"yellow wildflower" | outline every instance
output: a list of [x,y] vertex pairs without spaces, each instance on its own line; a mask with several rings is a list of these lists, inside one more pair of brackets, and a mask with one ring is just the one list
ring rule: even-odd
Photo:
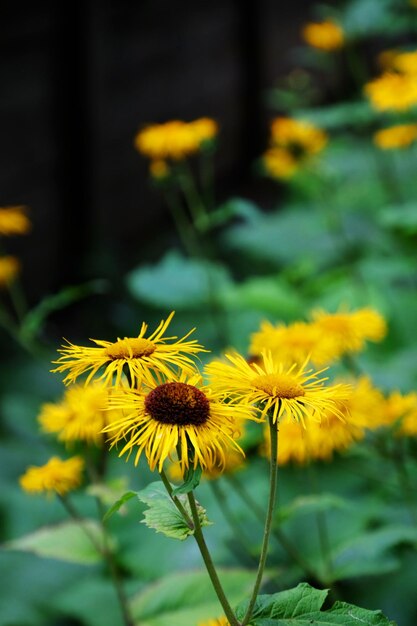
[[211,619],[207,620],[203,622],[199,622],[197,626],[230,626],[230,624],[226,617],[219,617],[221,618]]
[[18,206],[10,206],[0,207],[0,235],[6,236],[21,235],[27,234],[32,227],[26,212],[26,207],[20,205]]
[[321,22],[309,23],[305,25],[302,31],[302,37],[308,45],[323,51],[333,51],[343,47],[345,40],[344,33],[341,27],[334,21],[329,19]]
[[151,176],[155,179],[159,180],[165,178],[169,175],[170,171],[166,161],[162,159],[154,160],[150,161],[149,169]]
[[58,493],[56,494],[63,495],[70,491],[75,489],[81,484],[84,465],[83,458],[76,456],[64,461],[57,457],[52,457],[44,466],[33,466],[29,467],[25,474],[21,476],[19,481],[22,488],[29,493],[40,493],[45,492],[49,494]]
[[299,159],[305,156],[316,154],[322,151],[326,145],[328,140],[327,134],[321,129],[306,121],[285,117],[277,117],[271,123],[271,143],[273,147],[278,147],[286,149],[295,159]]
[[409,147],[417,138],[417,124],[399,124],[394,126],[382,129],[375,133],[373,139],[375,144],[382,149],[395,149]]
[[4,256],[0,258],[0,287],[5,287],[11,283],[15,279],[18,274],[20,270],[20,262],[16,257],[12,256]]
[[414,51],[398,53],[393,57],[392,62],[392,67],[399,72],[404,74],[416,76],[417,72],[417,50]]
[[367,83],[364,88],[365,93],[370,100],[371,104],[376,110],[381,111],[391,110],[396,111],[405,111],[417,104],[417,76],[406,74],[396,73],[389,71],[384,73],[379,77]]
[[189,123],[189,125],[196,138],[198,142],[198,146],[201,147],[204,143],[212,141],[216,137],[218,133],[218,125],[216,121],[210,118],[204,117]]
[[281,179],[287,179],[292,177],[298,169],[298,165],[296,160],[292,154],[288,150],[280,148],[272,148],[263,154],[262,161],[266,171],[271,177]]
[[412,392],[404,395],[398,391],[393,391],[385,398],[381,404],[375,427],[384,426],[397,426],[397,434],[412,435],[417,434],[417,392]]

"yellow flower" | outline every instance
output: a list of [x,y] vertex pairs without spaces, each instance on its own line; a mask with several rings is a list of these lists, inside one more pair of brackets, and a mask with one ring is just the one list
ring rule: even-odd
[[379,427],[382,413],[382,407],[385,400],[381,391],[374,386],[368,376],[361,376],[353,383],[350,397],[347,404],[349,415],[349,422],[352,424],[361,428],[373,429]]
[[7,236],[27,234],[31,228],[31,224],[26,213],[26,207],[18,205],[20,206],[8,206],[0,208],[0,235]]
[[339,49],[344,46],[345,39],[343,30],[337,23],[332,20],[325,20],[325,21],[313,23],[309,23],[305,25],[302,31],[302,37],[308,45],[323,51],[331,51]]
[[312,312],[313,321],[318,327],[322,329],[323,333],[337,342],[340,355],[347,352],[357,352],[363,349],[366,341],[380,342],[386,335],[387,331],[387,326],[385,320],[378,312],[371,308],[363,308],[352,312],[341,310],[335,313],[328,313],[324,311],[318,310]]
[[380,149],[391,149],[404,148],[410,146],[417,138],[417,124],[400,124],[380,130],[373,135],[374,142]]
[[139,462],[140,456],[144,451],[151,471],[157,468],[160,472],[165,460],[179,451],[181,470],[199,465],[204,470],[210,470],[215,467],[224,468],[230,448],[244,454],[235,440],[239,433],[237,418],[252,418],[250,407],[238,407],[222,402],[221,394],[209,386],[204,385],[200,374],[191,375],[182,371],[176,381],[162,382],[155,380],[151,385],[149,380],[141,390],[131,389],[114,390],[109,401],[109,407],[123,411],[124,417],[107,426],[103,431],[109,434],[111,446],[121,443],[122,448],[118,456],[135,454],[135,465]]
[[51,494],[55,493],[63,495],[70,491],[75,489],[81,484],[84,465],[83,458],[76,456],[64,461],[57,457],[52,457],[44,466],[33,466],[29,467],[25,474],[20,477],[19,481],[22,488],[29,493],[40,493],[45,492]]
[[298,165],[296,160],[292,154],[288,150],[281,148],[270,148],[262,157],[262,161],[267,173],[274,178],[283,179],[287,179],[292,177],[298,169]]
[[392,67],[396,70],[401,73],[415,76],[417,73],[417,49],[416,51],[397,53],[394,56],[392,60]]
[[398,434],[409,436],[417,436],[417,392],[412,392],[403,396],[404,408],[404,413],[400,423],[399,430]]
[[171,159],[175,161],[184,159],[197,152],[202,148],[204,143],[213,139],[218,131],[217,125],[215,121],[209,118],[201,118],[189,123],[179,120],[174,120],[159,124],[149,126],[140,131],[135,138],[135,147],[142,154],[154,160],[160,160]]
[[12,256],[4,256],[0,258],[0,287],[6,287],[15,279],[18,274],[20,270],[20,262],[16,257]]
[[203,622],[199,622],[197,626],[230,626],[230,624],[226,617],[219,617],[221,618],[211,619],[207,620]]
[[170,170],[165,160],[159,159],[157,160],[152,160],[150,163],[149,170],[152,177],[156,179],[161,179],[165,178],[170,174]]
[[417,434],[417,392],[412,392],[404,395],[398,391],[393,391],[381,404],[377,419],[374,427],[385,426],[397,426],[396,433],[406,435],[413,435]]
[[328,140],[327,134],[321,129],[306,121],[283,117],[278,117],[273,120],[271,124],[271,142],[272,146],[286,149],[296,160],[309,155],[313,155],[322,151],[326,145]]
[[136,381],[139,383],[153,371],[159,371],[170,377],[176,367],[192,370],[196,367],[190,356],[205,350],[196,340],[186,340],[195,328],[180,339],[176,337],[163,337],[172,319],[174,312],[172,312],[165,321],[161,321],[155,331],[146,338],[147,324],[143,323],[138,337],[126,337],[113,342],[91,339],[99,347],[91,347],[77,346],[70,343],[57,352],[63,355],[55,362],[58,366],[53,372],[69,372],[64,379],[65,384],[74,383],[79,376],[89,372],[86,385],[103,369],[104,371],[98,376],[98,380],[104,380],[105,384],[111,384],[114,375],[116,385],[120,385],[125,365],[130,375],[132,384]]
[[[230,474],[240,469],[243,469],[245,463],[245,459],[240,450],[229,448],[225,454],[224,459],[224,463],[222,464],[222,459],[215,460],[212,467],[205,469],[203,473],[203,478],[210,480],[214,480],[223,474]],[[184,473],[179,462],[177,461],[171,463],[168,469],[168,475],[174,482],[178,482],[182,481],[184,477]]]
[[101,444],[103,439],[102,430],[111,420],[120,419],[120,413],[107,411],[109,388],[102,385],[93,384],[87,387],[79,385],[71,386],[65,393],[61,402],[55,403],[47,403],[42,406],[38,419],[44,432],[58,434],[58,439],[65,442],[78,441],[85,441],[89,443]]
[[370,100],[371,104],[376,110],[381,111],[391,110],[396,111],[405,111],[417,104],[417,76],[392,72],[389,71],[384,73],[379,77],[367,83],[364,88],[365,93]]
[[349,387],[345,385],[339,385],[327,387],[323,384],[327,379],[318,377],[324,370],[315,373],[311,370],[305,370],[306,364],[286,366],[282,363],[274,361],[269,353],[263,353],[261,363],[249,363],[238,353],[225,355],[230,364],[215,360],[206,366],[206,371],[211,380],[211,384],[215,389],[224,393],[231,403],[242,403],[247,406],[254,405],[261,415],[261,419],[265,419],[267,414],[271,414],[274,424],[285,417],[292,418],[305,426],[305,421],[313,420],[320,421],[323,411],[332,411],[343,420],[341,411],[336,404],[343,401],[349,396]]
[[339,353],[338,346],[334,338],[323,332],[322,328],[312,323],[295,322],[286,326],[282,324],[274,325],[267,321],[263,321],[260,330],[251,335],[250,355],[259,356],[265,351],[271,351],[273,358],[279,362],[303,364],[308,358],[315,365],[323,365],[338,357]]

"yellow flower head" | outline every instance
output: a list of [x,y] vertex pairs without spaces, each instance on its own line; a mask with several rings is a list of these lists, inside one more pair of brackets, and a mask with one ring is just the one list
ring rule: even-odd
[[[345,450],[358,440],[364,438],[364,430],[352,424],[347,420],[343,420],[331,413],[324,412],[320,423],[312,421],[308,429],[304,429],[299,423],[285,418],[279,425],[278,462],[281,466],[291,462],[299,464],[305,464],[312,460],[331,460],[334,452]],[[265,431],[266,452],[270,455],[270,432],[268,427]]]
[[272,178],[283,179],[291,178],[299,168],[297,161],[289,151],[285,149],[276,147],[268,150],[262,157],[262,162],[266,171]]
[[120,385],[125,365],[129,373],[133,385],[135,380],[139,383],[153,371],[158,371],[170,376],[175,368],[181,368],[191,370],[195,369],[195,365],[190,356],[205,350],[196,340],[187,340],[193,329],[179,340],[176,336],[163,337],[175,312],[171,312],[166,321],[162,320],[154,332],[146,338],[147,324],[143,323],[138,337],[126,337],[113,342],[91,339],[98,347],[77,346],[69,343],[58,352],[62,355],[55,363],[59,366],[53,372],[69,372],[64,379],[65,385],[75,382],[78,377],[88,372],[87,384],[98,374],[97,379],[101,380],[110,385],[115,376],[115,385]]
[[375,144],[382,149],[396,149],[408,147],[417,139],[417,124],[399,124],[394,126],[382,129],[375,133],[373,139]]
[[21,235],[27,234],[31,228],[31,224],[27,216],[26,207],[22,206],[7,206],[5,207],[0,207],[0,235],[6,236]]
[[417,75],[417,49],[416,51],[397,53],[393,56],[391,64],[393,69],[401,73],[409,75]]
[[350,398],[347,403],[347,408],[349,415],[349,423],[360,428],[374,429],[379,426],[382,412],[381,408],[384,402],[384,397],[382,393],[378,388],[374,387],[370,379],[366,376],[362,376],[353,382]]
[[163,160],[170,159],[176,161],[184,159],[200,150],[204,143],[213,139],[218,131],[217,125],[215,121],[208,118],[201,118],[189,123],[179,120],[175,120],[160,124],[149,126],[140,131],[135,138],[135,147],[142,154],[153,160]]
[[412,392],[407,394],[403,394],[398,391],[393,391],[381,402],[379,411],[373,427],[376,428],[382,426],[396,426],[396,434],[415,436],[417,433],[417,392]]
[[161,470],[165,460],[178,452],[182,471],[191,466],[195,468],[200,465],[203,470],[210,470],[216,467],[224,469],[230,448],[243,454],[235,439],[239,435],[238,418],[252,418],[251,407],[235,407],[222,401],[222,394],[203,384],[200,374],[191,375],[182,371],[175,381],[163,382],[155,379],[152,385],[149,380],[141,390],[131,389],[114,390],[109,401],[110,407],[123,411],[124,417],[107,426],[104,430],[108,435],[112,446],[119,444],[123,446],[118,456],[135,454],[135,465],[139,462],[140,456],[144,452],[151,470]]
[[[215,460],[212,467],[205,469],[203,473],[203,478],[210,480],[214,480],[224,474],[231,474],[238,470],[243,468],[245,464],[245,459],[240,449],[230,448],[225,452],[224,459]],[[168,472],[169,477],[175,482],[181,482],[184,478],[184,473],[179,462],[176,461],[169,465]],[[242,425],[238,425],[239,430]]]
[[312,312],[313,321],[318,327],[322,329],[323,333],[335,341],[338,345],[339,355],[352,352],[357,352],[363,349],[366,341],[380,342],[386,335],[387,331],[387,326],[385,320],[378,312],[371,308],[363,308],[352,312],[341,310],[335,313],[328,313],[324,311],[318,310]]
[[84,462],[81,457],[76,456],[64,461],[57,457],[52,457],[44,466],[33,466],[29,467],[25,474],[21,476],[19,481],[22,488],[29,493],[41,493],[45,492],[49,494],[58,493],[56,494],[63,495],[72,490],[76,489],[82,483],[82,474],[84,467]]
[[258,356],[269,350],[275,360],[291,364],[295,363],[302,364],[308,359],[317,366],[329,363],[339,355],[338,345],[334,338],[323,332],[322,328],[312,323],[298,322],[291,323],[287,327],[283,324],[274,325],[267,321],[263,321],[260,330],[252,334],[249,351],[251,355]]
[[302,37],[307,44],[322,51],[333,51],[339,49],[344,46],[345,39],[343,30],[337,23],[332,20],[325,20],[325,21],[314,23],[309,23],[305,25],[302,31]]
[[326,145],[328,140],[327,134],[321,129],[306,121],[285,117],[278,117],[273,120],[271,124],[271,143],[273,147],[277,147],[285,149],[297,160],[307,156],[316,154],[322,151]]
[[326,378],[319,378],[320,373],[305,369],[305,364],[287,366],[280,362],[274,361],[270,353],[263,353],[261,363],[248,363],[239,353],[225,354],[229,363],[214,361],[206,366],[206,371],[214,388],[224,393],[232,404],[239,403],[247,406],[254,405],[261,415],[261,419],[265,419],[267,414],[271,414],[274,424],[286,417],[300,422],[304,427],[306,421],[312,420],[320,421],[323,411],[332,411],[343,420],[342,413],[337,403],[342,402],[349,396],[349,387],[345,385],[325,386]]
[[0,258],[0,288],[8,286],[15,279],[18,274],[20,270],[20,262],[16,257],[12,256],[4,256]]
[[92,384],[87,387],[79,385],[73,385],[66,391],[61,402],[55,403],[47,403],[42,406],[38,419],[44,432],[58,434],[58,439],[65,442],[82,441],[98,444],[102,443],[103,438],[102,430],[112,420],[120,418],[120,413],[108,411],[108,402],[109,388],[98,384]]
[[221,618],[211,619],[207,620],[203,622],[199,622],[197,626],[230,626],[230,624],[226,617],[219,617]]
[[365,85],[364,90],[372,105],[377,111],[405,111],[417,104],[417,76],[389,71],[384,73],[379,77],[369,82]]
[[157,160],[152,160],[150,163],[149,170],[151,175],[154,179],[159,180],[166,178],[170,174],[170,169],[165,160],[159,159]]

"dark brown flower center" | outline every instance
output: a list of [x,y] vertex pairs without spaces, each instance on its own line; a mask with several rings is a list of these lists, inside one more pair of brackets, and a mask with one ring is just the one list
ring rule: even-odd
[[203,392],[192,385],[179,382],[171,382],[159,385],[148,394],[145,400],[145,408],[148,414],[156,421],[166,424],[174,424],[182,426],[191,425],[202,425],[209,419],[209,402],[206,396]]

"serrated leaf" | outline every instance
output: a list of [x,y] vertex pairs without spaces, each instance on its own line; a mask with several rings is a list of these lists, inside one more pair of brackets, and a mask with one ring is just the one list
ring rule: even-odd
[[[389,621],[380,611],[372,611],[360,608],[350,604],[338,602],[330,609],[323,611],[321,609],[328,593],[327,590],[318,590],[305,583],[301,583],[295,588],[267,596],[259,596],[256,603],[252,617],[250,621],[251,626],[312,626],[359,626],[359,624],[367,626],[395,626],[394,622]],[[242,620],[246,612],[247,601],[238,607],[236,613],[238,620]]]
[[[204,569],[200,571],[176,572],[167,575],[137,594],[131,601],[131,611],[134,618],[139,623],[148,626],[194,626],[198,623],[222,614],[222,610],[207,573]],[[220,570],[218,572],[224,591],[232,607],[246,597],[252,588],[254,573],[242,570]]]
[[128,501],[134,497],[138,495],[138,492],[132,491],[128,491],[121,496],[108,510],[103,517],[103,521],[107,521],[113,514],[120,510],[121,507]]
[[141,301],[155,306],[179,310],[194,309],[208,303],[214,297],[218,297],[220,291],[229,287],[231,280],[227,271],[222,265],[204,260],[192,259],[186,259],[175,251],[169,251],[159,263],[153,266],[144,266],[130,272],[127,278],[127,285],[132,295]]
[[201,479],[202,471],[201,465],[196,468],[189,467],[186,472],[184,476],[184,481],[181,485],[174,489],[173,495],[186,494],[190,492],[196,488],[199,484]]
[[102,560],[102,556],[88,535],[92,537],[97,545],[104,546],[104,541],[102,529],[96,521],[84,518],[82,526],[74,521],[65,522],[54,526],[44,527],[32,533],[3,545],[4,549],[30,552],[38,556],[57,559],[69,562],[88,565],[97,563]]
[[[161,482],[157,481],[150,484],[143,490],[137,493],[139,500],[143,502],[149,507],[144,513],[144,520],[142,520],[147,526],[169,537],[181,540],[185,540],[186,538],[194,533],[194,529],[189,527]],[[197,503],[197,508],[201,526],[206,526],[211,524],[207,518],[205,509]],[[187,496],[181,494],[176,496],[191,519],[192,516]]]

